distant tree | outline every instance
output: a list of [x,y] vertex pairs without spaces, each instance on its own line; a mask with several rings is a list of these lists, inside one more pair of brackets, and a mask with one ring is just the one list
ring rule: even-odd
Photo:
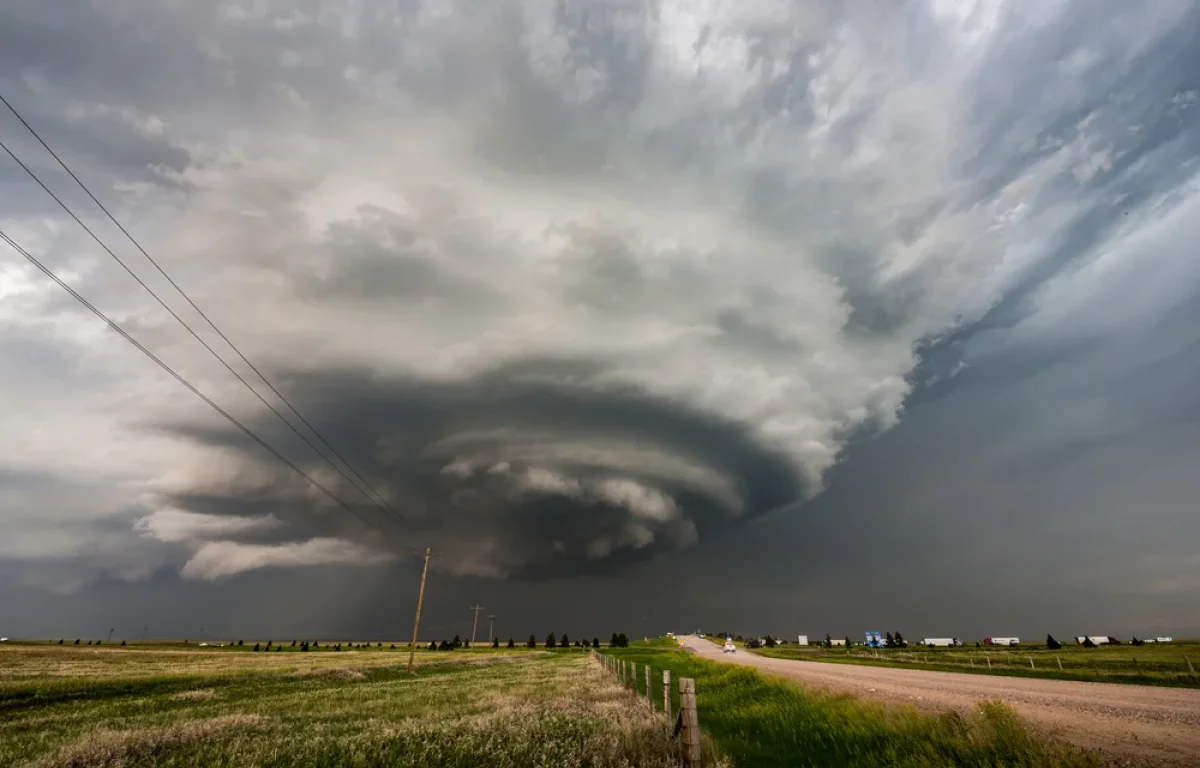
[[340,643],[338,643],[334,645],[333,649],[335,652],[339,652],[343,649]]
[[75,647],[80,645],[80,639],[76,639],[74,642]]
[[554,633],[550,633],[547,637],[545,643],[545,648],[555,648],[557,645],[556,641],[556,637]]
[[121,646],[124,647],[127,645],[125,640],[122,640],[121,642]]
[[427,649],[428,650],[433,651],[437,650],[437,646],[435,641],[431,641]]
[[825,646],[831,648],[832,646],[832,641],[831,636],[827,633],[825,637]]
[[774,648],[777,644],[774,638],[768,635],[764,643],[767,648]]
[[236,644],[238,647],[242,647],[244,644],[242,640],[238,640]]
[[1130,645],[1135,646],[1142,646],[1144,643],[1135,636],[1130,640]]
[[271,642],[273,641],[268,641],[266,644],[266,648],[268,649],[272,648],[273,643]]
[[1092,641],[1090,637],[1085,637],[1083,643],[1082,642],[1083,647],[1088,648],[1095,648],[1096,646],[1094,642]]
[[844,643],[846,648],[848,649],[852,646],[852,642],[848,636],[844,638]]
[[906,643],[903,638],[902,634],[900,632],[896,632],[894,637],[897,647],[906,647]]
[[733,639],[737,642],[744,642],[745,638],[742,635],[738,634],[733,636]]
[[1052,635],[1048,634],[1046,638],[1046,646],[1048,650],[1058,650],[1062,648],[1062,643],[1056,640]]
[[568,635],[564,633],[561,639],[560,647],[570,647],[570,641]]
[[457,633],[452,640],[452,645],[454,648],[458,648],[462,646],[462,641]]
[[527,640],[526,646],[529,648],[537,648],[537,642],[535,637],[532,633]]
[[629,647],[629,641],[627,637],[624,633],[618,633],[617,638],[618,647],[625,648]]
[[454,646],[450,643],[444,640],[439,644],[439,650],[451,650]]
[[88,646],[90,646],[92,645],[92,641],[90,639],[87,643]]
[[1121,641],[1119,639],[1110,636],[1108,639],[1109,644],[1114,645],[1121,645]]
[[260,650],[260,645],[259,643],[255,643],[253,650],[255,652],[259,652]]
[[279,645],[275,647],[275,651],[277,652],[281,652],[283,646],[281,645]]
[[58,645],[63,645],[64,643],[63,639],[61,639],[58,641]]
[[619,647],[618,640],[618,636],[615,632],[611,635],[609,648]]
[[514,649],[515,647],[515,643],[514,639],[510,637],[510,638],[507,643],[506,647],[509,649]]
[[313,648],[319,647],[319,641],[315,641],[311,644]]
[[497,637],[493,639],[492,648],[497,650],[500,646],[500,642],[498,637]]
[[600,649],[600,642],[598,638],[594,637],[591,642],[591,647],[594,649]]
[[896,647],[895,638],[891,632],[887,632],[885,635],[885,647],[891,648]]

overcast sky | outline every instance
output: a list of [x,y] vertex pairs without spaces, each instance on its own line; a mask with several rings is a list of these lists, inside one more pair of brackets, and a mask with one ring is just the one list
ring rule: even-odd
[[[860,636],[865,628],[938,636],[1200,633],[1200,49],[1200,7],[1185,0],[929,0],[903,3],[745,0],[579,0],[488,2],[12,0],[0,6],[0,91],[177,282],[355,470],[334,471],[208,353],[6,155],[0,152],[0,228],[348,506],[337,505],[194,397],[3,244],[0,253],[0,635],[42,635],[404,635],[415,599],[419,549],[435,549],[427,634],[470,632],[468,604],[483,601],[502,635],[701,629]],[[278,410],[292,416],[11,115],[0,108],[0,139]],[[356,471],[384,501],[369,502]]]

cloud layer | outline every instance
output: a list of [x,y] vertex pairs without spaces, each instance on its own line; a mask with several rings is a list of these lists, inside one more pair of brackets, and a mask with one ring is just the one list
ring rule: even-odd
[[[332,504],[175,388],[10,256],[0,262],[0,391],[29,405],[4,414],[0,470],[18,479],[54,466],[62,502],[54,516],[20,522],[30,558],[78,554],[98,520],[117,521],[154,568],[171,561],[188,578],[212,579],[267,566],[379,562],[431,544],[447,553],[437,566],[455,574],[531,578],[608,571],[814,497],[852,438],[895,426],[916,383],[946,382],[963,370],[961,337],[1020,323],[1028,344],[1086,314],[1090,296],[1136,277],[1134,245],[1194,198],[1196,92],[1179,73],[1194,54],[1183,41],[1198,19],[1190,3],[1169,1],[1134,10],[1121,3],[874,3],[408,2],[388,6],[313,0],[172,7],[150,2],[9,5],[0,22],[0,88],[128,221],[142,242],[385,498],[389,512],[374,507],[246,394],[10,166],[0,167],[0,225],[355,508],[353,514]],[[11,119],[0,119],[0,135],[64,191],[70,187]],[[85,485],[114,489],[98,510]],[[1140,307],[1163,295],[1148,283]]]

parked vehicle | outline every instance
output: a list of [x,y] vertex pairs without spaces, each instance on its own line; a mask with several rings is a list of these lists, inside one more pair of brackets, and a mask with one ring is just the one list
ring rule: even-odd
[[962,644],[960,640],[956,638],[926,638],[922,640],[922,644],[928,647],[948,647],[961,646]]
[[736,647],[731,637],[726,639],[723,649],[723,653],[731,653],[736,652]]
[[1020,644],[1019,638],[1015,637],[989,637],[984,640],[984,645],[995,646],[1016,646]]

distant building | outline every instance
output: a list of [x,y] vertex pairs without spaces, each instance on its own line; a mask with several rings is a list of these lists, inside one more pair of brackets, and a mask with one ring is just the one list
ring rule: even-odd
[[797,644],[803,646],[807,646],[809,643],[807,635],[798,635],[798,639]]
[[833,638],[830,642],[832,646],[845,646],[845,638],[839,639]]

